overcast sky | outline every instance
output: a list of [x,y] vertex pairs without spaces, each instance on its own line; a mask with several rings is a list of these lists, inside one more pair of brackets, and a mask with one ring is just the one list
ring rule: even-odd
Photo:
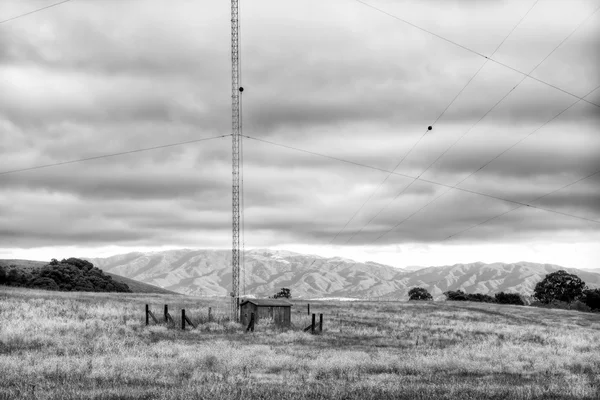
[[[543,127],[459,185],[463,188],[526,203],[600,170],[600,108],[498,64],[489,61],[436,124],[436,119],[487,60],[352,0],[241,0],[243,134],[391,171],[431,124],[435,125],[397,169],[399,173],[453,186],[535,130]],[[230,5],[228,1],[76,0],[0,25],[0,172],[231,133]],[[449,236],[514,208],[515,204],[453,189],[385,235],[381,236],[448,188],[418,180],[367,225],[370,220],[413,180],[392,175],[333,242],[334,237],[386,177],[387,173],[246,139],[244,143],[245,247],[272,247],[324,255],[336,255],[400,266],[505,261],[549,262],[577,268],[600,268],[600,224],[528,207],[522,208],[444,241]],[[0,176],[0,258],[48,259],[75,256],[104,256],[131,251],[176,248],[231,248],[231,136],[194,144]],[[367,0],[370,4],[489,57],[524,15],[537,4],[491,58],[582,98],[600,85],[600,13],[598,0],[483,1],[463,0]],[[600,173],[532,204],[589,219],[600,220]],[[0,1],[0,21],[50,4],[53,0]],[[589,20],[532,72],[583,20]],[[600,105],[600,88],[585,99]],[[429,169],[423,172],[463,134],[462,138]],[[508,96],[484,118],[485,113],[509,92]]]

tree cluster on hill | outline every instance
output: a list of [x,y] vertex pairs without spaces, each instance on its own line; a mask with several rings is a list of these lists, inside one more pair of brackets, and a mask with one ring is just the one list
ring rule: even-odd
[[409,300],[433,300],[433,298],[429,292],[424,288],[419,287],[415,287],[415,288],[410,289],[408,293],[409,297]]
[[592,289],[587,287],[585,283],[576,275],[570,274],[563,270],[559,270],[546,276],[542,281],[537,284],[534,290],[534,297],[538,302],[536,305],[544,307],[556,308],[575,309],[581,311],[600,311],[600,289]]
[[7,269],[0,267],[0,284],[48,290],[67,291],[115,292],[132,292],[126,284],[114,281],[111,276],[105,275],[102,270],[95,267],[88,261],[75,258],[69,258],[58,262],[55,258],[48,264],[38,269],[34,269],[30,271],[21,270],[17,267],[11,264]]
[[507,293],[503,292],[497,293],[493,297],[487,294],[475,293],[466,293],[460,290],[455,291],[448,291],[444,293],[447,300],[454,301],[470,301],[474,302],[497,303],[502,304],[525,305],[525,301],[521,295],[517,293]]
[[292,298],[291,291],[289,288],[281,288],[281,290],[272,297],[275,298],[285,298],[290,299]]
[[[532,305],[550,308],[572,309],[580,311],[600,311],[600,289],[592,289],[587,287],[585,283],[576,275],[570,274],[563,270],[560,270],[553,273],[548,274],[541,282],[537,283],[532,297],[538,302],[532,304]],[[526,305],[525,296],[517,293],[497,293],[492,297],[488,295],[477,293],[471,294],[458,290],[445,292],[446,299],[452,301],[466,301],[496,303],[503,304]],[[423,288],[413,288],[422,290],[426,292]]]

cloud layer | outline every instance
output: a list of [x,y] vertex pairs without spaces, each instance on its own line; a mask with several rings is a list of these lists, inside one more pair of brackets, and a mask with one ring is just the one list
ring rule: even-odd
[[[264,0],[242,5],[243,124],[247,135],[388,170],[393,169],[430,125],[435,125],[398,168],[398,172],[454,186],[478,169],[459,187],[526,203],[600,169],[599,108],[492,62],[356,2],[287,2]],[[144,2],[137,0],[106,3],[78,0],[0,26],[0,172],[15,169],[231,133],[229,6],[228,2]],[[227,247],[230,241],[231,207],[230,137],[183,146],[0,176],[0,249],[53,246],[164,246]],[[351,246],[435,243],[513,208],[514,204],[452,190],[401,224],[397,224],[448,189],[418,181],[396,198],[412,179],[394,175],[380,186],[387,173],[246,139],[244,143],[245,232],[247,246],[327,245],[378,186],[379,190],[333,243],[347,244]],[[536,5],[492,58],[581,97],[600,85],[600,17],[592,1],[544,1]],[[400,2],[373,0],[371,4],[489,57],[533,3],[452,1]],[[600,235],[599,224],[523,207],[451,239],[474,244],[510,241],[522,243],[543,238],[547,244],[589,240]],[[598,174],[534,203],[542,207],[600,221],[600,178]],[[2,4],[3,16],[28,11],[21,2],[11,1]],[[435,124],[436,119],[481,66],[481,71]],[[600,104],[600,89],[585,99]]]

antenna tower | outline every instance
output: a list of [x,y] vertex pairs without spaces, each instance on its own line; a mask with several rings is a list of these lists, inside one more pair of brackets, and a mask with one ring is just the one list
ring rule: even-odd
[[239,0],[231,0],[231,46],[232,68],[232,175],[233,179],[232,184],[232,278],[231,305],[231,319],[234,321],[239,321],[239,295],[240,251],[240,144],[241,136],[240,99],[240,95],[243,89],[240,85],[239,54],[239,22],[238,18],[239,10]]

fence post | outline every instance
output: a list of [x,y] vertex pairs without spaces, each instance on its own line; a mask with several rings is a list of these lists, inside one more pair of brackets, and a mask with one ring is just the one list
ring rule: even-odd
[[315,326],[316,314],[313,313],[312,316],[311,333],[312,334],[316,333],[315,332]]
[[185,321],[186,323],[185,309],[182,309],[181,312],[181,317],[182,315],[181,322],[181,326],[182,330],[185,330]]
[[211,322],[212,320],[212,309],[210,306],[208,309],[208,322]]
[[310,315],[310,304],[307,304],[307,315]]
[[319,314],[319,332],[322,333],[323,329],[323,314],[321,314],[323,313]]
[[164,307],[164,317],[165,323],[167,323],[169,322],[169,318],[168,305],[165,304]]
[[147,317],[151,317],[154,322],[154,323],[158,324],[159,322],[152,312],[151,311],[148,304],[146,304],[146,324],[147,326],[149,322],[149,318]]

